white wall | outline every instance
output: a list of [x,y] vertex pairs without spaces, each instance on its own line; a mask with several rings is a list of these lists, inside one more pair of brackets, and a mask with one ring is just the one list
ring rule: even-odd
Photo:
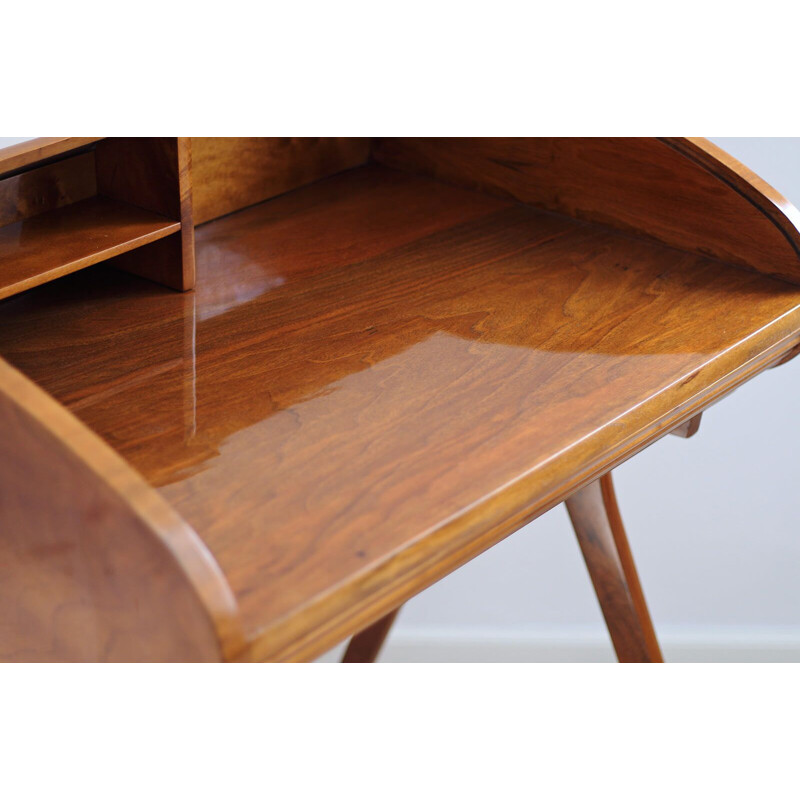
[[0,137],[0,148],[1,148],[25,141],[35,137]]
[[[623,515],[654,619],[668,659],[800,659],[800,515],[797,450],[800,445],[800,358],[760,376],[705,413],[700,432],[691,441],[667,437],[619,468],[615,474]],[[386,651],[385,660],[521,659],[611,659],[612,653],[586,571],[563,507],[558,507],[408,603],[401,614]],[[716,138],[714,140],[800,206],[800,139]],[[0,139],[0,147],[20,140]]]

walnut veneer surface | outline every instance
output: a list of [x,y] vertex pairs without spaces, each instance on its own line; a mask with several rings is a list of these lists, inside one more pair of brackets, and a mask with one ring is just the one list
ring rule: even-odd
[[376,166],[358,168],[202,226],[197,231],[197,289],[183,296],[102,264],[0,304],[0,352],[104,438],[152,483],[205,540],[234,590],[250,650],[243,658],[310,658],[481,551],[789,351],[800,329],[800,288],[714,260],[539,210]]

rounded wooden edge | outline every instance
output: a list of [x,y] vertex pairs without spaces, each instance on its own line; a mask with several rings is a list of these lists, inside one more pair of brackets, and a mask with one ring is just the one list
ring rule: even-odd
[[39,137],[31,140],[0,148],[0,177],[38,162],[43,161],[86,146],[98,141],[103,137]]
[[88,468],[109,489],[115,494],[145,526],[170,555],[196,595],[216,634],[221,657],[226,660],[232,659],[244,648],[245,642],[235,597],[219,566],[201,538],[161,496],[126,461],[59,403],[8,363],[0,358],[0,393],[40,425]]
[[191,137],[177,137],[178,174],[180,197],[182,252],[182,291],[188,291],[195,288],[196,278],[195,243],[192,179],[192,158]]
[[[661,141],[713,174],[749,202],[768,218],[788,242],[800,260],[800,211],[778,191],[755,173],[717,145],[702,137],[659,137]],[[800,282],[799,278],[792,276],[783,276],[795,283]]]
[[[316,598],[297,612],[253,633],[236,660],[250,662],[312,661],[344,640],[378,621],[423,590],[567,499],[571,495],[604,475],[762,371],[777,363],[798,344],[796,313],[785,334],[758,355],[723,377],[714,379],[689,400],[641,427],[632,422],[634,433],[611,450],[605,450],[566,480],[554,478],[555,468],[545,465],[540,476],[532,472],[471,508],[468,515],[454,519],[420,537],[408,547],[388,555],[383,562],[354,576],[348,584],[336,586],[328,593]],[[639,407],[637,417],[649,417],[648,409]]]

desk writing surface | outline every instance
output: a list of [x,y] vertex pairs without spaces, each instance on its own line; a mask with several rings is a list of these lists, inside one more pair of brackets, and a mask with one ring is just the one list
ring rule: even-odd
[[135,466],[193,526],[209,546],[236,594],[246,632],[260,657],[292,657],[292,643],[369,606],[393,606],[558,501],[583,480],[625,457],[764,365],[800,328],[800,288],[719,262],[549,213],[378,167],[365,166],[210,223],[197,229],[197,290],[185,296],[107,267],[95,267],[0,304],[0,353],[62,402]]

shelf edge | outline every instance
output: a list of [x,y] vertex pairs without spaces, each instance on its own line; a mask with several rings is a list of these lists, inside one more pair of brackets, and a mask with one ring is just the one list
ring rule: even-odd
[[64,276],[150,244],[180,231],[181,223],[176,221],[164,225],[158,229],[101,250],[96,251],[86,256],[74,259],[68,262],[25,279],[11,284],[0,285],[0,300],[14,295]]
[[106,137],[39,137],[0,149],[0,177],[4,177],[14,172],[95,143]]

